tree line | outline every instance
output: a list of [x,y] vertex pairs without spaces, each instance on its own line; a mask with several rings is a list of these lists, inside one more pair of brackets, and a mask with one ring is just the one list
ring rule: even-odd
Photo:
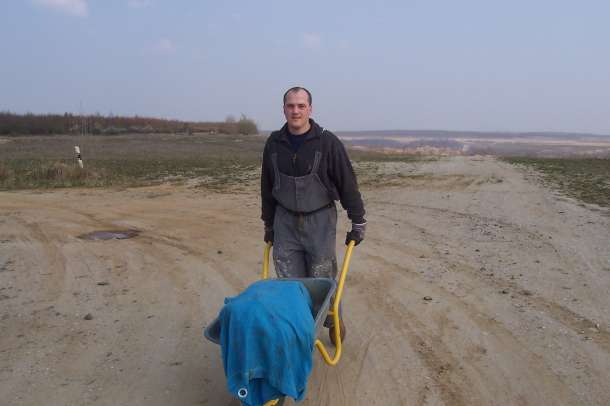
[[258,133],[257,125],[253,120],[242,114],[240,118],[236,119],[230,116],[223,122],[190,122],[157,118],[134,116],[130,117],[109,115],[105,116],[99,114],[87,115],[76,115],[71,113],[57,114],[18,114],[10,112],[0,112],[0,135],[16,136],[27,135],[57,135],[61,134],[74,135],[110,135],[134,133],[184,133],[189,134],[202,132],[232,134],[254,134]]

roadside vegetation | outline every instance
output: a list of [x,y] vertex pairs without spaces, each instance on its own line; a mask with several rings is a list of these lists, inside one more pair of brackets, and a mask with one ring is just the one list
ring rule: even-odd
[[[211,134],[197,135],[148,134],[124,136],[37,136],[0,139],[0,190],[70,187],[145,186],[168,182],[179,183],[198,178],[198,184],[214,188],[230,185],[237,186],[257,174],[264,138],[257,136]],[[78,166],[74,154],[74,145],[80,146],[84,165],[83,170]]]
[[37,135],[106,135],[129,134],[160,134],[164,133],[191,134],[199,132],[229,134],[258,134],[257,124],[243,113],[238,121],[232,117],[222,122],[192,122],[148,117],[132,116],[116,116],[111,114],[107,116],[99,114],[76,115],[71,113],[57,114],[17,114],[9,112],[0,112],[0,135],[12,136]]
[[[46,136],[10,137],[0,138],[0,190],[78,187],[132,187],[153,185],[163,183],[187,183],[192,186],[231,191],[258,187],[262,152],[265,141],[264,136],[211,134],[132,134],[127,135],[70,136],[66,135]],[[354,167],[363,186],[398,184],[405,176],[405,164],[425,159],[437,158],[393,155],[367,151],[351,150],[350,155],[354,161]],[[83,170],[78,166],[74,154],[74,145],[80,146],[84,165]],[[228,117],[227,122],[237,123],[241,122]]]
[[240,182],[249,180],[259,167],[237,159],[195,159],[127,160],[121,159],[99,160],[89,160],[83,170],[69,160],[63,161],[17,159],[0,162],[0,190],[51,188],[78,187],[145,186],[167,182],[174,183],[183,183],[189,179],[200,179],[200,185],[215,188],[221,188],[229,186],[238,186]]
[[[0,190],[82,187],[132,187],[171,183],[231,192],[258,187],[262,152],[266,137],[253,135],[196,133],[192,134],[145,134],[81,136],[58,135],[54,136],[0,137]],[[535,158],[513,157],[504,160],[513,164],[534,169],[546,185],[584,202],[610,207],[610,159],[554,158]],[[366,187],[402,185],[426,181],[411,163],[440,159],[432,156],[410,156],[353,149],[350,153],[360,184]],[[80,146],[84,163],[84,169],[78,167],[74,154],[74,145]],[[244,120],[243,116],[239,120],[228,117],[226,122],[235,125]]]
[[367,187],[392,186],[403,186],[422,179],[425,176],[416,172],[417,167],[411,164],[424,161],[434,161],[440,158],[436,156],[408,155],[394,154],[384,154],[372,151],[352,151],[350,154],[353,160],[353,166],[358,178],[359,185]]
[[511,157],[503,159],[509,163],[536,170],[541,176],[541,181],[546,185],[566,195],[588,203],[596,204],[603,207],[610,208],[610,158],[545,158]]

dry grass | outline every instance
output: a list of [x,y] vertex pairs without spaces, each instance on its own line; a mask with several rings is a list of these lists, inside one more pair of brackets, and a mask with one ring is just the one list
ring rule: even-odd
[[420,162],[437,160],[439,157],[406,156],[398,155],[389,155],[372,152],[369,154],[353,154],[355,161],[353,165],[361,186],[372,187],[401,186],[413,186],[419,183],[425,183],[432,180],[429,175],[425,174],[417,173],[418,166],[414,164]]
[[81,169],[76,165],[59,161],[11,160],[0,163],[0,189],[46,188],[67,187],[93,185],[102,178],[101,174],[91,169]]
[[1,162],[0,163],[0,183],[5,181],[9,179],[12,175],[12,173],[10,169],[5,163]]
[[587,203],[596,204],[603,207],[610,207],[610,159],[596,158],[506,158],[505,160],[513,164],[533,168],[541,174],[543,183],[550,187],[555,189],[568,196],[573,197]]
[[[197,178],[203,186],[219,189],[239,184],[260,166],[260,156],[265,139],[257,136],[198,135],[162,135],[104,136],[75,137],[71,136],[41,137],[22,137],[11,139],[3,144],[0,154],[1,173],[0,178],[0,189],[67,187],[142,186],[166,182],[181,182]],[[73,156],[75,144],[80,146],[85,166],[84,170],[79,169]]]
[[[258,186],[263,146],[266,139],[260,136],[209,134],[181,135],[167,134],[136,134],[117,136],[34,136],[2,139],[0,151],[0,190],[69,187],[143,186],[166,182],[181,183],[223,191],[250,190]],[[422,158],[357,151],[350,151],[350,155],[355,162],[355,169],[364,184],[392,183],[401,179],[406,164],[423,159]],[[74,145],[80,145],[85,166],[84,170],[79,169],[74,158]]]

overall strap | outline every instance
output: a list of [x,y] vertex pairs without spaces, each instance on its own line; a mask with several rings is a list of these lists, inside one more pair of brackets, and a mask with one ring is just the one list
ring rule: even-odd
[[274,176],[275,180],[273,188],[277,190],[278,189],[280,188],[280,175],[279,168],[277,162],[277,152],[275,152],[271,154],[271,158],[274,170]]
[[314,174],[315,174],[318,172],[319,166],[321,159],[322,155],[321,151],[316,151],[315,154],[314,161],[311,172],[309,173]]
[[324,142],[325,144],[324,136],[326,131],[323,127],[321,130],[320,143],[320,145],[319,150],[315,152],[314,161],[311,172],[309,173],[313,174],[318,172],[322,157],[323,157],[324,151]]

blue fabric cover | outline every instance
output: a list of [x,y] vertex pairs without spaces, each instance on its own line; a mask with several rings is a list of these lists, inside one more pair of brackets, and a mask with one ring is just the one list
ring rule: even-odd
[[[220,313],[220,342],[228,390],[237,397],[246,405],[258,406],[284,395],[301,400],[305,393],[307,381],[312,369],[312,354],[315,336],[315,324],[311,309],[312,305],[310,296],[304,285],[296,281],[275,281],[263,280],[253,284],[238,296],[225,299],[225,304]],[[243,389],[247,390],[247,396],[239,396],[245,393]]]

